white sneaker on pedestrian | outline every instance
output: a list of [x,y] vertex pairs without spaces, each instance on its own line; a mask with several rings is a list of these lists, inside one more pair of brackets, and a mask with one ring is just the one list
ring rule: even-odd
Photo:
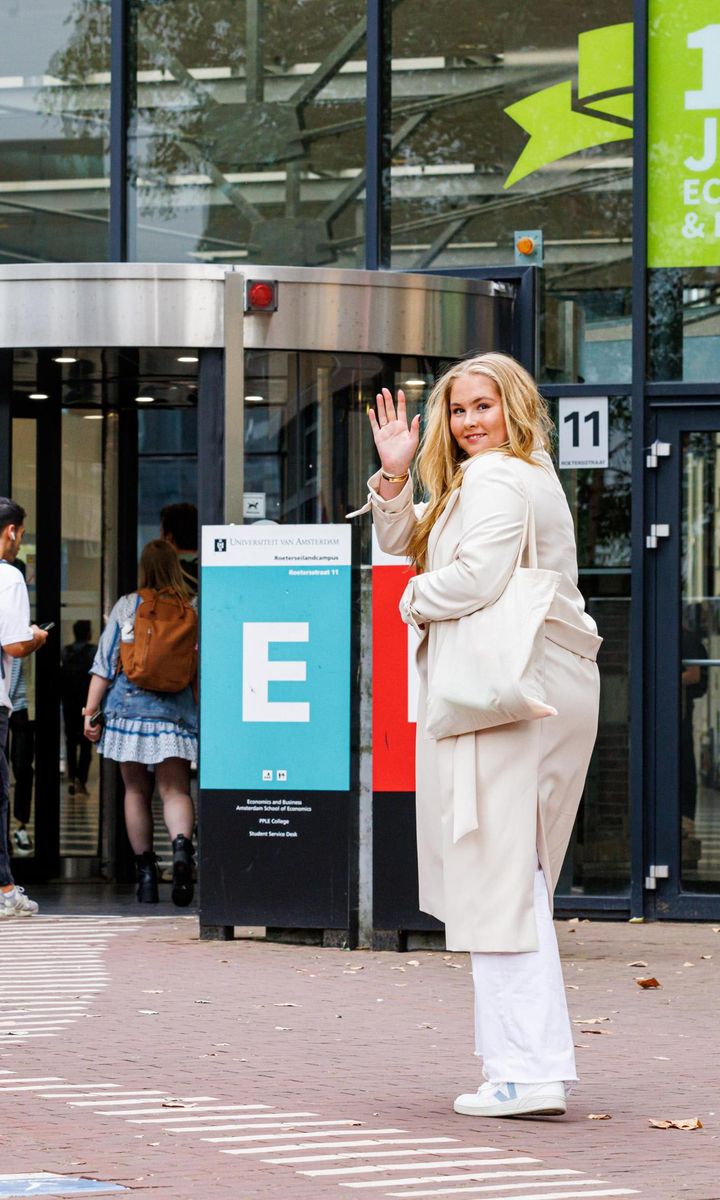
[[15,847],[15,852],[20,856],[27,855],[31,853],[33,849],[33,845],[32,840],[24,827],[16,830],[13,835],[13,839]]
[[542,1116],[563,1115],[567,1109],[564,1082],[534,1083],[486,1082],[474,1093],[461,1095],[454,1102],[454,1111],[462,1115],[486,1117]]
[[28,897],[21,886],[15,885],[10,892],[0,892],[0,917],[23,916],[30,916],[38,913],[39,905]]

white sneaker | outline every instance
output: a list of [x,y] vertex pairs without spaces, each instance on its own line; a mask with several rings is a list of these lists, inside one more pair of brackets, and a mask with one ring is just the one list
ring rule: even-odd
[[557,1082],[524,1084],[487,1082],[480,1087],[476,1093],[460,1095],[454,1102],[454,1111],[462,1115],[488,1117],[539,1116],[564,1115],[567,1109],[564,1082]]
[[39,910],[38,904],[27,897],[22,887],[16,884],[10,892],[0,892],[0,917],[27,916],[37,914]]
[[15,846],[15,851],[19,856],[31,854],[33,848],[33,843],[26,829],[22,828],[15,831],[13,835],[13,839]]

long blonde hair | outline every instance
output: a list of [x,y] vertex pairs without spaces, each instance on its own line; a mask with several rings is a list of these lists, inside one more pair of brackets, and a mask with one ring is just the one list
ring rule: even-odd
[[165,539],[154,539],[147,543],[142,550],[139,567],[139,587],[170,592],[179,600],[185,603],[189,601],[190,595],[184,579],[176,550]]
[[545,404],[532,377],[516,360],[505,354],[490,352],[455,363],[435,383],[427,404],[424,433],[415,466],[415,474],[428,497],[427,507],[417,523],[407,551],[420,572],[425,569],[428,539],[433,525],[443,511],[452,492],[459,487],[462,480],[460,465],[467,457],[455,441],[450,429],[450,400],[453,384],[459,378],[474,374],[483,375],[493,381],[498,389],[509,440],[500,448],[503,453],[531,462],[533,450],[539,447],[549,449],[552,424]]

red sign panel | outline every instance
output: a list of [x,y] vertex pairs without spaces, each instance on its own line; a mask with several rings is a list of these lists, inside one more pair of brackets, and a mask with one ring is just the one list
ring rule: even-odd
[[417,635],[402,622],[398,608],[398,603],[414,570],[400,557],[394,560],[374,549],[372,578],[373,678],[372,720],[373,736],[373,773],[372,786],[374,792],[415,792],[415,723],[416,697],[414,652]]

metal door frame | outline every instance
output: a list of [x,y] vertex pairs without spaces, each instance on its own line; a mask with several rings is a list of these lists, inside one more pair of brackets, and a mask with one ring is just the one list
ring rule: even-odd
[[[720,401],[698,398],[666,403],[654,402],[651,409],[651,440],[669,445],[670,449],[647,463],[654,477],[650,486],[649,507],[654,524],[669,525],[669,535],[658,537],[654,547],[646,542],[648,590],[647,607],[648,684],[647,697],[648,729],[646,769],[644,867],[646,916],[675,920],[711,920],[720,917],[720,894],[687,891],[681,888],[681,848],[679,798],[680,725],[681,593],[680,558],[682,546],[682,465],[680,442],[683,432],[720,432]],[[649,525],[645,536],[652,534]]]

